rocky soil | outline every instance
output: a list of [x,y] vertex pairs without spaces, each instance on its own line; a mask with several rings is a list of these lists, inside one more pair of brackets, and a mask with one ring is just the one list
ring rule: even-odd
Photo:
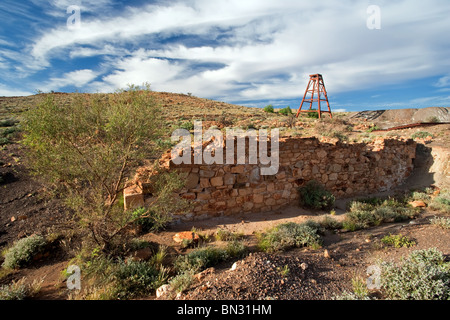
[[[367,267],[373,264],[377,259],[400,260],[402,256],[413,250],[436,247],[450,257],[450,232],[431,225],[429,219],[437,213],[425,208],[418,219],[411,222],[393,223],[355,232],[326,233],[322,247],[318,249],[293,249],[283,253],[271,254],[257,252],[255,246],[257,233],[287,221],[302,222],[308,219],[318,219],[326,212],[313,213],[297,207],[262,214],[246,215],[236,215],[232,217],[219,217],[202,221],[175,224],[164,232],[142,235],[142,239],[169,246],[169,252],[174,255],[186,252],[171,239],[176,232],[191,230],[192,226],[206,233],[213,234],[220,228],[243,233],[245,243],[252,253],[241,259],[226,262],[204,271],[190,289],[181,295],[179,299],[203,300],[208,299],[249,299],[314,300],[329,299],[351,288],[351,279],[357,276],[365,278]],[[3,179],[0,183],[0,250],[4,250],[16,240],[35,233],[55,233],[66,227],[71,218],[58,199],[50,199],[46,190],[36,179],[30,175],[24,162],[25,154],[16,142],[2,146],[0,150],[0,174]],[[183,120],[190,120],[194,117],[203,117],[213,124],[221,125],[220,116],[225,112],[237,119],[232,125],[249,124],[251,118],[254,124],[282,125],[284,119],[276,115],[268,115],[260,111],[188,96],[163,93],[155,93],[155,97],[167,108],[172,108],[171,118],[183,116]],[[0,286],[25,277],[29,283],[34,279],[43,279],[42,289],[38,299],[67,299],[68,293],[60,274],[73,256],[73,252],[69,250],[52,252],[36,261],[32,266],[14,272],[0,279]],[[20,112],[37,102],[34,97],[26,98],[0,98],[0,114],[2,118],[20,116]],[[434,135],[433,141],[424,142],[425,147],[448,147],[450,140],[450,125],[443,124],[424,129]],[[379,239],[390,233],[396,234],[401,233],[415,240],[416,245],[410,248],[383,247]],[[362,130],[355,129],[349,134],[350,138],[363,134],[372,120],[382,122],[380,116],[388,114],[383,111],[355,121],[360,121]],[[424,128],[415,128],[388,132],[380,132],[379,135],[395,135],[410,138],[412,134]],[[425,171],[414,180],[415,186],[427,186],[435,182]],[[306,135],[313,131],[316,121],[302,121],[300,133]],[[341,200],[336,205],[336,219],[343,218],[345,201]],[[400,114],[392,119],[407,117],[408,112],[396,111]],[[197,107],[200,102],[204,107],[200,113]],[[349,114],[338,118],[346,120]],[[425,118],[435,116],[426,113]],[[332,127],[336,127],[336,123],[328,123]],[[156,299],[154,295],[147,299]]]

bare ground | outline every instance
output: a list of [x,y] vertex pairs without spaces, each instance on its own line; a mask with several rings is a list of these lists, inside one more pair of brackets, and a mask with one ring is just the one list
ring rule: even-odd
[[[186,223],[176,223],[164,232],[147,234],[140,238],[169,246],[173,255],[186,252],[173,242],[172,238],[175,233],[195,228],[206,234],[212,235],[220,228],[245,234],[245,243],[250,249],[251,254],[238,261],[234,272],[229,269],[235,261],[229,261],[205,272],[189,291],[184,293],[179,299],[269,299],[303,300],[329,299],[345,290],[351,289],[351,279],[357,276],[366,277],[365,272],[378,258],[397,260],[402,256],[413,250],[436,247],[446,255],[450,256],[450,232],[430,225],[429,218],[435,216],[435,212],[425,209],[417,220],[410,222],[387,224],[361,231],[334,233],[330,232],[325,235],[323,247],[319,249],[295,249],[272,255],[256,251],[256,234],[286,221],[302,222],[308,219],[319,219],[324,212],[312,213],[296,206],[274,212],[230,217],[221,217]],[[59,200],[49,198],[46,190],[35,178],[31,176],[23,162],[24,151],[15,143],[4,146],[0,151],[0,170],[3,180],[0,185],[0,248],[3,250],[19,239],[34,233],[52,233],[66,227],[66,223],[71,219]],[[68,292],[60,275],[62,270],[66,268],[73,255],[71,251],[55,250],[37,260],[32,266],[19,270],[0,278],[0,285],[26,277],[28,282],[43,279],[42,286],[38,299],[67,299]],[[415,240],[417,244],[410,248],[387,248],[380,245],[380,238],[390,233],[401,233]],[[449,125],[443,125],[427,129],[437,138],[428,146],[447,146],[449,141]],[[189,98],[195,106],[196,99],[179,95],[174,96],[162,94],[160,98],[182,110],[181,102]],[[425,186],[434,182],[425,169],[423,174],[415,177],[415,184]],[[337,202],[336,218],[341,219],[344,213],[345,201]],[[400,136],[409,137],[421,128],[401,130],[395,133]],[[218,107],[213,102],[205,99],[201,101],[207,106]],[[233,113],[239,114],[239,109],[225,105]],[[194,117],[195,107],[190,111]]]

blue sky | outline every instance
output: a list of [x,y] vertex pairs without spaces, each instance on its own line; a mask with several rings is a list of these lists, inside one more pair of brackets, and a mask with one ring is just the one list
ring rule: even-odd
[[[311,74],[319,73],[323,75],[332,109],[350,111],[395,108],[414,108],[450,105],[450,0],[385,0],[373,1],[341,0],[304,1],[300,0],[237,0],[125,1],[103,0],[33,0],[23,1],[1,0],[0,8],[0,96],[29,95],[37,91],[88,92],[112,92],[129,84],[150,83],[153,90],[180,93],[191,93],[196,96],[243,105],[262,107],[266,105],[298,107]],[[80,10],[79,27],[74,28],[68,21],[75,11],[66,12],[69,6],[77,6]],[[368,22],[380,21],[379,29],[368,28]],[[379,6],[379,16],[367,9],[372,5]]]

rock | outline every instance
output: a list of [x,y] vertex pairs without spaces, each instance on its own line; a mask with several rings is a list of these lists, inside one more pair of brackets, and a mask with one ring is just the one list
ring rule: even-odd
[[15,216],[12,216],[10,219],[11,222],[13,222],[17,220]]
[[133,256],[133,259],[137,261],[146,261],[150,259],[153,255],[153,253],[151,249],[149,248],[145,248],[137,250]]
[[197,186],[199,182],[199,174],[194,173],[190,173],[187,178],[185,187],[188,189],[195,189]]
[[327,258],[331,258],[331,257],[327,249],[325,249],[324,253],[324,257]]
[[124,206],[125,210],[136,209],[144,206],[144,195],[142,191],[139,186],[135,185],[124,189],[123,193],[124,199]]
[[221,186],[223,186],[224,182],[223,181],[223,177],[213,177],[215,178],[211,178],[210,182],[212,186],[216,187]]
[[303,271],[304,271],[308,268],[308,264],[306,263],[301,263],[301,265],[300,266]]
[[237,262],[235,262],[234,264],[233,262],[232,268],[231,266],[230,271],[232,271],[236,270],[237,266]]
[[409,202],[410,205],[415,208],[417,207],[421,207],[422,208],[427,207],[426,203],[423,202],[423,201],[417,200],[419,201],[413,201]]
[[171,289],[170,285],[166,284],[165,284],[161,286],[156,290],[156,297],[159,298],[164,296],[170,293],[171,291]]
[[190,231],[186,231],[184,232],[180,232],[176,234],[173,236],[173,240],[178,243],[184,242],[182,241],[184,240],[190,240],[194,242],[197,242],[199,239],[199,235],[194,232]]

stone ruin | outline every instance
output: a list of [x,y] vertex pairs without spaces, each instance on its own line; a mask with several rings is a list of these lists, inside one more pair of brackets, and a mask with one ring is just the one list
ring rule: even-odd
[[[299,198],[298,188],[311,180],[316,180],[335,195],[336,199],[387,191],[403,183],[413,170],[413,161],[416,156],[416,143],[412,140],[404,140],[377,138],[370,143],[343,143],[335,139],[323,138],[281,137],[279,141],[279,169],[277,175],[260,175],[261,164],[213,164],[183,164],[175,165],[171,159],[171,150],[167,151],[159,161],[160,166],[167,170],[177,170],[186,173],[186,183],[184,188],[179,191],[179,196],[192,201],[192,210],[178,217],[183,220],[202,219],[216,216],[263,212],[278,210],[285,206],[298,204]],[[125,210],[145,206],[147,197],[151,197],[151,168],[140,168],[132,184],[124,190]]]

